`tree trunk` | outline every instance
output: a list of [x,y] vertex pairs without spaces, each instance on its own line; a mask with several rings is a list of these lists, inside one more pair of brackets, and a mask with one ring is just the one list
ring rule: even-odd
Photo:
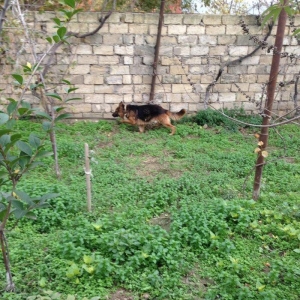
[[[261,131],[259,141],[262,142],[261,150],[258,154],[256,165],[254,181],[253,194],[253,199],[257,200],[260,194],[261,182],[262,175],[264,164],[264,157],[261,153],[266,149],[268,141],[268,135],[269,129],[268,127],[272,111],[278,74],[279,71],[280,59],[283,42],[285,28],[286,24],[287,16],[286,10],[282,9],[279,16],[276,36],[275,43],[275,47],[272,62],[269,79],[267,90],[267,97],[264,111]],[[285,6],[288,4],[288,0],[285,0],[284,4]]]
[[0,231],[0,237],[1,249],[4,263],[6,272],[6,278],[7,284],[5,290],[5,291],[9,292],[13,292],[15,290],[15,286],[13,282],[12,276],[10,268],[9,256],[7,251],[8,251],[6,244],[6,242],[4,232],[2,228]]
[[158,60],[160,45],[161,33],[164,16],[163,13],[164,15],[165,0],[161,0],[160,12],[159,19],[158,30],[157,35],[157,39],[155,49],[155,54],[153,66],[153,71],[151,87],[149,102],[149,103],[153,101],[154,100],[155,88],[156,79],[157,73],[157,68]]

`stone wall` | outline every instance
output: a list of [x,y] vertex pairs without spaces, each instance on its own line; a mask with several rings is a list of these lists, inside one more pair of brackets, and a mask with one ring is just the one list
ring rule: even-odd
[[[153,69],[154,49],[156,41],[158,18],[158,14],[128,13],[113,13],[98,34],[81,39],[71,38],[71,45],[59,48],[54,59],[54,67],[51,71],[49,84],[55,84],[62,75],[76,85],[78,89],[73,96],[83,99],[69,104],[69,110],[73,112],[75,118],[111,118],[111,114],[120,101],[128,103],[148,103]],[[248,35],[243,35],[239,17],[226,15],[166,14],[164,18],[155,93],[155,102],[175,112],[185,107],[190,114],[204,108],[204,103],[206,88],[216,77],[222,64],[248,54],[257,47]],[[272,54],[260,49],[254,54],[241,62],[225,68],[221,78],[212,89],[208,103],[215,108],[227,108],[242,107],[249,112],[258,112],[259,108],[255,103],[261,99],[263,85],[268,81]],[[56,31],[52,20],[54,13],[37,14],[33,13],[27,17],[31,28],[39,33],[50,34]],[[80,13],[70,25],[71,31],[84,33],[95,29],[98,24],[99,13]],[[294,85],[279,88],[273,110],[282,115],[294,107],[293,99]],[[279,81],[289,81],[295,79],[300,70],[299,61],[291,63],[288,59],[282,59],[283,66],[280,72]],[[291,33],[291,29],[288,25],[284,42],[284,51],[300,55],[300,47]],[[249,29],[251,35],[256,35],[261,40],[266,32],[259,27],[255,16],[248,16],[243,18]],[[0,80],[0,88],[4,88],[3,93],[7,96],[15,96],[8,77],[3,76]],[[0,67],[7,75],[13,71],[15,65],[8,65],[2,58]],[[39,39],[35,49],[42,54],[46,46],[44,39]],[[37,104],[37,99],[28,92],[25,98]],[[274,43],[275,26],[268,41],[269,45]],[[297,27],[300,23],[300,16],[294,21]],[[63,88],[57,87],[56,91],[63,92]]]

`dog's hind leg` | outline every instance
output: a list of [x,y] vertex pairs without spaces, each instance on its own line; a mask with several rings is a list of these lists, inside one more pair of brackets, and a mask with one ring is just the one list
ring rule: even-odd
[[140,133],[144,133],[145,129],[145,127],[146,126],[142,125],[137,126],[139,127],[139,131]]

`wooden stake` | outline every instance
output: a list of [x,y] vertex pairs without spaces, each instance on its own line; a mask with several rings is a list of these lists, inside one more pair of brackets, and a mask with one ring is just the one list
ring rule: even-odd
[[85,143],[85,171],[86,177],[87,195],[87,208],[88,212],[91,212],[91,180],[90,182],[91,173],[89,161],[89,147],[87,143]]

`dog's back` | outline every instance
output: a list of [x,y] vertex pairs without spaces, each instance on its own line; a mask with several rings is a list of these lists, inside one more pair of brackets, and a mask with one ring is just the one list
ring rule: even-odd
[[164,114],[168,111],[158,105],[150,105],[152,104],[146,105],[134,105],[128,104],[126,108],[126,114],[128,114],[128,115],[132,112],[134,112],[136,117],[136,119],[138,119],[142,120],[146,122],[150,121],[151,119],[163,114]]

